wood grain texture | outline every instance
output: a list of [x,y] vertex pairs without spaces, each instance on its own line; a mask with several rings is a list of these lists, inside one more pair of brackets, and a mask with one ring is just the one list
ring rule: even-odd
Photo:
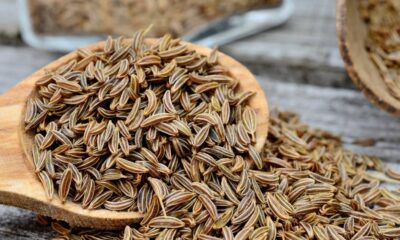
[[[119,228],[131,223],[136,222],[141,219],[142,215],[135,212],[116,212],[105,210],[83,210],[79,204],[68,202],[62,204],[56,195],[50,203],[47,199],[40,183],[34,173],[31,156],[31,150],[34,139],[32,135],[25,132],[23,121],[25,102],[35,89],[35,82],[48,72],[54,71],[63,65],[77,58],[77,52],[72,52],[40,69],[34,73],[7,92],[0,96],[0,139],[4,140],[0,147],[0,203],[12,205],[23,208],[29,209],[46,216],[65,221],[74,226],[90,227],[104,229],[110,229]],[[219,63],[228,69],[232,77],[240,81],[238,90],[256,92],[255,96],[249,101],[249,105],[254,109],[258,120],[257,129],[256,149],[261,150],[264,144],[268,129],[268,105],[263,91],[252,74],[240,63],[221,53],[218,57]],[[212,50],[184,42],[190,50],[194,50],[200,54],[208,56]],[[104,41],[87,47],[90,51],[96,51],[104,47]],[[151,44],[157,42],[153,39],[146,39]],[[127,40],[124,44],[132,44]]]
[[[280,109],[292,111],[299,113],[303,121],[313,127],[324,129],[341,136],[344,142],[346,147],[360,153],[378,156],[386,161],[400,163],[400,151],[399,147],[400,139],[400,119],[394,117],[370,104],[364,95],[356,90],[344,89],[337,89],[317,86],[294,84],[296,83],[285,83],[277,79],[265,81],[260,78],[260,82],[267,94],[268,92],[270,108],[279,107]],[[351,143],[355,140],[369,138],[376,140],[376,145],[369,147],[363,147]]]
[[39,50],[24,46],[25,47],[20,47],[0,45],[0,93],[2,93],[14,86],[23,79],[50,62],[54,60],[60,56],[60,54],[51,53]]
[[42,226],[36,222],[36,215],[32,212],[14,207],[8,206],[0,205],[0,239],[5,240],[47,240],[55,236],[55,235],[50,226]]
[[298,1],[294,0],[295,9],[293,15],[286,24],[281,27],[269,30],[239,41],[221,47],[222,51],[227,53],[247,66],[254,74],[290,82],[298,82],[324,86],[347,87],[354,87],[351,81],[343,70],[343,62],[337,46],[335,27],[335,0],[304,0]]

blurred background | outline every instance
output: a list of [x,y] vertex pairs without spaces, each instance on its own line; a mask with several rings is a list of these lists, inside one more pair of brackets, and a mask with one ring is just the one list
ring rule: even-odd
[[[325,0],[284,1],[278,0],[230,0],[226,1],[208,0],[201,1],[189,0],[153,0],[149,1],[131,0],[109,0],[102,1],[86,0],[70,0],[66,1],[54,0],[0,0],[0,39],[1,73],[7,73],[15,79],[0,82],[0,90],[4,91],[40,67],[58,57],[64,52],[104,39],[109,34],[130,36],[133,31],[154,24],[149,35],[159,36],[167,32],[191,41],[214,37],[215,44],[208,42],[204,45],[219,46],[219,50],[232,56],[250,68],[257,75],[290,82],[300,82],[326,86],[347,87],[353,86],[346,77],[337,45],[335,31],[335,1]],[[223,30],[222,35],[229,35],[227,43],[216,37]],[[25,67],[9,68],[16,60]],[[225,17],[237,12],[241,18]]]
[[[134,31],[154,24],[149,35],[158,36],[168,32],[175,36],[207,46],[219,46],[219,50],[235,58],[246,66],[254,73],[267,94],[271,109],[277,106],[283,110],[294,111],[300,114],[303,121],[315,127],[323,128],[342,136],[345,145],[354,151],[378,156],[393,163],[399,160],[400,152],[400,120],[370,104],[366,97],[354,87],[345,69],[344,64],[339,52],[335,27],[335,0],[228,0],[224,1],[212,0],[70,0],[0,0],[0,94],[6,91],[33,72],[71,50],[104,39],[108,35],[125,35],[129,37]],[[4,223],[0,228],[0,239],[47,239],[52,232],[46,228],[32,223],[35,215],[26,211],[10,207],[0,206],[0,222]]]

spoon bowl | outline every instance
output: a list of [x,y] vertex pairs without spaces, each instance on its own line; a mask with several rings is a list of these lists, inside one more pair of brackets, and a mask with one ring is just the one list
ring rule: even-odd
[[400,116],[400,100],[392,96],[387,87],[375,64],[371,60],[365,46],[365,41],[367,37],[367,28],[361,17],[358,7],[358,1],[344,0],[337,0],[336,26],[339,46],[346,69],[351,78],[357,87],[361,89],[361,90],[372,103],[394,115]]
[[[0,146],[0,203],[28,209],[40,214],[68,222],[71,226],[88,227],[102,229],[118,229],[129,224],[140,221],[143,216],[137,212],[117,212],[103,209],[97,210],[91,210],[83,209],[79,204],[68,201],[63,204],[56,194],[51,201],[47,199],[43,188],[34,171],[33,162],[31,158],[31,152],[33,140],[32,134],[26,133],[24,129],[24,118],[26,102],[35,92],[35,82],[47,72],[52,71],[78,57],[77,52],[74,51],[47,65],[31,75],[7,92],[0,96],[0,138],[2,142]],[[235,60],[225,54],[219,53],[219,63],[227,68],[232,76],[240,81],[239,86],[239,91],[252,91],[256,93],[249,101],[249,105],[255,110],[257,117],[257,135],[255,147],[259,152],[264,145],[268,130],[268,106],[266,98],[262,89],[255,78],[248,69]],[[211,49],[184,42],[190,50],[194,50],[203,55],[210,55]],[[94,52],[104,47],[105,42],[100,42],[86,47]],[[152,39],[146,39],[147,44],[154,44],[158,40]]]

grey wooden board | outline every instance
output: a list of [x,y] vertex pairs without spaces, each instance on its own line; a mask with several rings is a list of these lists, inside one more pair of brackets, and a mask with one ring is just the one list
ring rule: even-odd
[[13,207],[5,206],[0,204],[0,239],[5,240],[26,240],[30,239],[35,240],[42,240],[49,239],[55,235],[49,226],[42,226],[36,222],[36,215],[29,211]]
[[[391,162],[400,162],[400,148],[398,147],[400,142],[400,119],[392,116],[370,104],[362,93],[349,89],[336,89],[332,88],[284,82],[275,80],[271,82],[264,78],[259,78],[260,82],[267,94],[271,109],[276,105],[279,109],[293,111],[299,113],[303,121],[311,126],[327,130],[333,133],[341,136],[347,148],[359,153],[379,156],[383,160]],[[376,140],[376,145],[369,147],[362,147],[351,143],[355,140],[360,138],[370,138]]]
[[353,86],[343,69],[343,63],[337,46],[335,24],[335,0],[292,0],[295,4],[295,10],[293,16],[284,26],[258,34],[253,36],[222,47],[221,50],[229,54],[239,60],[247,66],[256,74],[272,78],[277,78],[284,81],[309,83],[317,85],[343,87],[351,87]]
[[28,76],[35,71],[55,59],[60,55],[43,51],[27,47],[0,46],[0,92],[3,92],[11,87],[24,78]]

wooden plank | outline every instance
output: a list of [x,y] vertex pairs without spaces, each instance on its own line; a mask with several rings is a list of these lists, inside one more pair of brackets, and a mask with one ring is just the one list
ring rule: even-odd
[[20,47],[4,46],[0,46],[0,93],[5,91],[27,76],[34,72],[41,67],[59,57],[59,54],[51,53],[40,50],[38,50],[28,47]]
[[325,86],[348,87],[354,87],[343,68],[343,62],[337,47],[335,27],[335,1],[327,0],[305,0],[303,1],[292,1],[295,5],[295,10],[293,16],[285,25],[221,47],[222,51],[227,53],[243,63],[256,74],[275,79],[277,78],[286,81],[308,83]]
[[[259,80],[268,96],[271,106],[280,106],[280,109],[294,111],[300,114],[303,121],[313,126],[329,130],[334,133],[342,135],[346,146],[356,152],[380,156],[387,161],[394,162],[399,162],[400,150],[398,146],[400,142],[400,120],[391,116],[371,105],[360,92],[352,90],[327,88],[307,85],[281,82],[278,80],[269,80],[259,76]],[[49,228],[42,227],[33,222],[33,214],[27,211],[5,206],[0,206],[0,239],[8,240],[15,239],[47,239]],[[369,147],[361,147],[350,143],[356,138],[371,138],[377,141],[376,145]],[[0,84],[4,83],[5,79],[1,79]]]
[[36,215],[29,211],[8,206],[0,205],[0,239],[5,240],[46,240],[51,238],[55,236],[50,226],[42,226],[36,222]]
[[[307,85],[291,83],[287,83],[277,80],[272,81],[259,76],[259,80],[268,97],[271,109],[276,106],[283,110],[287,110],[296,112],[300,114],[303,121],[314,127],[322,128],[342,136],[345,145],[356,152],[366,154],[378,156],[383,159],[390,162],[400,162],[400,149],[398,148],[400,141],[400,119],[392,116],[374,106],[369,103],[364,95],[358,91],[347,89],[338,89]],[[360,138],[370,138],[376,140],[376,145],[369,147],[362,147],[352,144],[354,140]]]
[[273,61],[288,62],[294,65],[323,65],[334,68],[343,66],[338,53],[336,38],[335,23],[335,1],[325,0],[306,0],[304,1],[292,1],[295,5],[294,13],[290,20],[284,25],[269,31],[263,32],[256,35],[228,45],[222,48],[239,57],[249,62],[260,61]]

